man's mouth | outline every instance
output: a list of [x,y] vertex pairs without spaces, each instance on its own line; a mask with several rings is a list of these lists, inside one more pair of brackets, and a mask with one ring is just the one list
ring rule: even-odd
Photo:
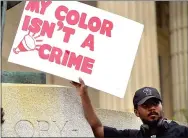
[[148,114],[148,117],[153,117],[158,116],[158,113],[154,112],[152,112]]
[[155,115],[150,115],[149,117],[152,119],[155,119],[159,116]]

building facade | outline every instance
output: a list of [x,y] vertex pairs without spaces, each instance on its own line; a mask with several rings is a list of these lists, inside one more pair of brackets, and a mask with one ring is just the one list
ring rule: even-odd
[[[188,2],[165,2],[143,1],[99,1],[97,2],[83,2],[85,3],[102,9],[128,18],[144,24],[144,30],[137,53],[125,97],[121,99],[106,93],[90,88],[89,91],[93,105],[98,108],[110,109],[115,110],[133,112],[134,110],[132,101],[135,91],[141,87],[148,86],[156,87],[161,93],[164,103],[164,111],[165,116],[171,119],[175,116],[176,120],[185,121],[185,117],[177,111],[184,109],[188,110],[188,34]],[[38,72],[32,69],[10,63],[8,63],[8,58],[21,16],[25,2],[22,2],[6,12],[6,18],[4,31],[3,44],[2,66],[2,70],[11,71],[31,71]],[[49,74],[47,74],[47,84],[56,84],[70,86],[69,81]]]

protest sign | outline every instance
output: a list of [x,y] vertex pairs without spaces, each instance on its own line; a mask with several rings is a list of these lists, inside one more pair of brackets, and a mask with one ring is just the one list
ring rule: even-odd
[[139,23],[118,15],[75,1],[27,1],[24,8],[23,12],[8,60],[10,62],[38,70],[45,72],[70,80],[78,82],[78,78],[81,77],[85,81],[86,85],[107,93],[123,98],[124,96],[129,78],[143,30],[144,26]]

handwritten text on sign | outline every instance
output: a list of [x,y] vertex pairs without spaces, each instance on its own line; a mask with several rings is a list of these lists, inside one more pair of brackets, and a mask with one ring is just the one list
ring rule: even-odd
[[[15,63],[36,69],[50,73],[71,80],[78,81],[78,77],[82,77],[87,84],[87,85],[95,88],[121,97],[124,95],[127,83],[139,42],[140,37],[143,29],[143,25],[127,19],[78,2],[68,1],[59,2],[57,1],[30,1],[25,4],[24,10],[10,56],[8,61]],[[112,80],[109,82],[110,75],[121,82],[116,84]],[[113,84],[114,89],[108,86]],[[126,63],[124,65],[120,64],[122,62]],[[116,94],[118,90],[120,93]],[[127,49],[129,52],[126,54]],[[111,75],[116,74],[116,76]],[[124,51],[124,53],[120,52]]]

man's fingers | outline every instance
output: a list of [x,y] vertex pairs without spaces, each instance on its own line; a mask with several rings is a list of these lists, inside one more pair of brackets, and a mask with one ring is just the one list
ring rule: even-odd
[[72,81],[70,83],[76,87],[80,86],[80,84],[76,82]]
[[85,84],[83,80],[81,80],[83,79],[79,77],[79,82],[81,83],[78,83],[73,81],[69,82],[76,87],[80,87],[81,85],[84,86],[85,86]]
[[79,77],[79,81],[81,85],[85,85],[85,84],[81,77]]

